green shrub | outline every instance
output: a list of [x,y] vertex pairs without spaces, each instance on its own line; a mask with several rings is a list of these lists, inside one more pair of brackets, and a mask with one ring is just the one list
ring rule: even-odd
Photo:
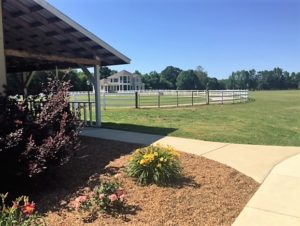
[[95,188],[94,191],[95,195],[94,198],[96,203],[100,208],[101,210],[105,212],[109,212],[113,209],[115,210],[119,210],[123,207],[125,199],[125,195],[120,183],[116,181],[110,181],[106,182],[102,182],[101,186]]
[[80,212],[83,218],[83,220],[90,219],[97,217],[98,213],[101,212],[113,214],[116,214],[121,212],[125,204],[125,193],[120,183],[117,179],[109,180],[102,182],[100,186],[95,187],[94,191],[87,194],[82,195],[78,197],[74,200],[73,205],[76,211]]
[[179,158],[179,153],[169,146],[165,147],[159,145],[153,146],[137,149],[133,155],[130,159],[129,164],[127,170],[128,175],[136,179],[139,184],[145,185],[149,184],[154,183],[158,185],[168,185],[177,180],[181,177],[181,168]]
[[29,202],[29,201],[28,197],[24,196],[22,196],[18,198],[14,201],[12,206],[7,206],[6,203],[6,199],[8,194],[7,193],[5,194],[0,194],[1,201],[0,206],[0,226],[41,226],[46,225],[44,221],[38,216],[34,213],[35,209],[35,203],[33,202]]

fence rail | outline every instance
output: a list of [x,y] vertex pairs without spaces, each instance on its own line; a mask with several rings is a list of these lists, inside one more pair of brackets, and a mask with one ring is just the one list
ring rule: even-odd
[[[173,91],[167,90],[169,91],[143,92],[119,93],[101,93],[101,105],[104,110],[112,108],[152,108],[173,107],[194,106],[199,105],[216,104],[241,103],[249,101],[249,94],[248,90],[213,90],[179,91],[175,90]],[[95,103],[92,98],[90,103],[85,99],[80,96],[76,97],[84,100],[80,101],[71,101],[70,105],[71,109],[79,113],[85,125],[93,125],[93,120],[95,117]]]
[[[205,104],[220,104],[231,103],[248,102],[249,94],[248,90],[201,90],[183,91],[171,90],[163,91],[159,90],[155,92],[154,91],[144,92],[146,91],[138,92],[116,93],[101,93],[101,104],[104,109],[120,107],[137,108],[161,107],[182,106],[191,106]],[[74,94],[74,92],[71,96],[71,100],[74,102],[83,102],[87,101],[87,95],[83,94]],[[94,95],[91,95],[90,102],[94,102]]]
[[[151,108],[174,107],[192,106],[210,104],[216,104],[241,103],[249,101],[249,94],[248,90],[195,90],[189,91],[169,90],[163,91],[158,89],[155,93],[154,91],[148,92],[138,92],[116,93],[101,93],[101,105],[104,110],[111,108]],[[71,95],[71,100],[69,106],[71,111],[78,115],[86,126],[92,126],[95,118],[95,106],[94,95],[91,95],[89,100],[87,93],[80,93],[74,94]],[[44,103],[39,101],[35,102],[33,101],[29,103],[29,110],[35,112],[42,107]]]

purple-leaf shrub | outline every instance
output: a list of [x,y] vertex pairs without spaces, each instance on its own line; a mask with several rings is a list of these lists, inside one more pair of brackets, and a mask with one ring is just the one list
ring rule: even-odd
[[70,88],[70,83],[57,80],[50,80],[47,87],[44,91],[44,97],[36,96],[31,99],[27,99],[21,103],[17,103],[17,101],[9,98],[1,97],[0,102],[1,109],[0,116],[0,124],[5,126],[0,128],[0,159],[5,161],[1,168],[5,166],[10,170],[17,174],[32,176],[36,175],[44,171],[49,167],[63,164],[68,161],[72,153],[78,148],[79,144],[78,138],[81,125],[79,118],[69,109],[69,100],[68,91]]

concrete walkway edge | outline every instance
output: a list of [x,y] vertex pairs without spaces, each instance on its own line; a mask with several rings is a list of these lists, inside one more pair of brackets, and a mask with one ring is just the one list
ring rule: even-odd
[[242,211],[232,226],[299,226],[300,224],[300,154],[296,154],[296,155],[285,160],[275,166],[271,172],[266,178],[260,187]]
[[300,226],[300,147],[287,147],[259,145],[235,144],[203,141],[199,140],[139,133],[100,128],[87,128],[80,134],[83,136],[133,143],[144,145],[150,145],[159,143],[163,145],[171,145],[177,150],[206,157],[229,166],[252,178],[262,184],[258,190],[247,204],[232,226]]

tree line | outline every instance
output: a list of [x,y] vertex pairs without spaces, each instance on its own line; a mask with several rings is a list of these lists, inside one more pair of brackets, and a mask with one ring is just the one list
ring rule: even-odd
[[170,89],[187,90],[196,89],[200,90],[207,89],[215,90],[222,89],[238,89],[261,90],[270,90],[293,89],[300,89],[300,72],[288,72],[278,67],[277,67],[272,70],[257,71],[253,69],[251,70],[244,70],[232,72],[232,74],[226,79],[218,79],[214,77],[210,77],[201,66],[198,66],[196,70],[182,70],[172,66],[168,66],[160,73],[154,71],[143,75],[143,81],[147,89]]
[[[187,90],[201,90],[208,89],[212,90],[229,89],[269,90],[292,89],[300,89],[300,72],[288,72],[278,67],[271,70],[255,71],[257,70],[243,70],[234,72],[225,79],[218,79],[213,76],[209,76],[207,72],[200,66],[193,70],[183,70],[177,67],[172,66],[168,66],[160,72],[154,71],[143,74],[136,70],[134,73],[142,75],[142,81],[145,85],[145,88],[154,90],[158,89]],[[67,81],[70,80],[72,86],[71,91],[83,91],[92,90],[91,84],[89,84],[87,77],[83,72],[76,70],[72,70],[66,74],[65,71],[59,71],[58,75],[60,79]],[[49,71],[45,72],[35,72],[28,88],[28,94],[39,94],[43,89],[43,84],[47,84],[48,78],[54,78],[56,75],[55,71]],[[24,89],[23,73],[8,74],[8,89],[10,94],[22,94]],[[105,78],[118,72],[107,67],[101,67],[100,72],[101,78]]]

